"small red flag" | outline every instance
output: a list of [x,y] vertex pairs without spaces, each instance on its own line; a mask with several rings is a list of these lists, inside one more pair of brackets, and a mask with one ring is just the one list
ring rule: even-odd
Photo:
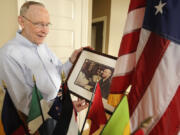
[[97,84],[95,94],[92,105],[91,106],[88,116],[88,117],[91,121],[90,135],[96,131],[100,126],[101,125],[106,124],[107,120],[103,104],[102,100],[101,91],[99,84],[98,82]]
[[144,132],[141,128],[137,130],[133,135],[144,135]]

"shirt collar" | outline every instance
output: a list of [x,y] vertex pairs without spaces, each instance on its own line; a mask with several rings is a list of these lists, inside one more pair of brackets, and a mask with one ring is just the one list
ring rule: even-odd
[[21,34],[21,30],[18,30],[16,33],[16,37],[20,43],[21,42],[24,46],[25,45],[29,47],[35,47],[36,48],[42,44],[39,45],[35,44],[30,41],[25,37],[22,35]]

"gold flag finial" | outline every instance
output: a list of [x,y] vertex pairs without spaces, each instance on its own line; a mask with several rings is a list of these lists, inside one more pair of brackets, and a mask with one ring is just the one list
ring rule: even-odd
[[62,70],[61,75],[62,83],[65,83],[66,77],[64,70],[63,72]]
[[34,74],[33,77],[33,82],[36,83],[36,80]]
[[97,77],[96,83],[100,81],[101,78],[99,74]]
[[153,116],[151,116],[149,117],[142,122],[141,125],[142,128],[147,128],[150,124],[150,122],[151,124],[153,120]]
[[4,80],[2,80],[2,84],[5,90],[7,87],[7,86]]
[[142,122],[141,123],[138,127],[132,134],[133,134],[138,130],[140,129],[145,130],[146,129],[152,124],[154,116],[151,116],[147,118]]
[[131,89],[131,84],[126,90],[124,93],[125,96],[126,94],[126,97],[129,93]]

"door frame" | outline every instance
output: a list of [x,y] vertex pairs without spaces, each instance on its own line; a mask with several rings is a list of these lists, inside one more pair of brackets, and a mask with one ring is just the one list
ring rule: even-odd
[[105,53],[106,43],[105,45],[106,40],[106,36],[107,24],[107,16],[102,16],[104,17],[100,17],[92,19],[92,24],[95,23],[99,22],[103,22],[104,26],[103,24],[103,41],[102,52]]

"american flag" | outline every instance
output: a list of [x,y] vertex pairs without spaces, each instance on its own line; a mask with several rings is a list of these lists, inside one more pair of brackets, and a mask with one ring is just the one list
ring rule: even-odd
[[131,0],[130,3],[127,20],[124,32],[124,35],[122,40],[114,73],[111,85],[111,90],[110,95],[115,95],[122,94],[127,89],[129,85],[132,85],[128,98],[130,113],[131,127],[132,133],[147,117],[152,117],[153,121],[148,126],[145,130],[145,134],[156,135],[176,135],[180,130],[180,104],[178,99],[180,99],[180,15],[179,17],[180,9],[180,1],[176,0]]

